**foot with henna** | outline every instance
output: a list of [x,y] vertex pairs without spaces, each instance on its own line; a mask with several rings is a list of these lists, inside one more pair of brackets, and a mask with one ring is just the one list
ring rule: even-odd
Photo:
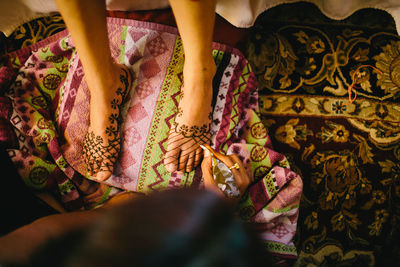
[[203,151],[199,145],[208,144],[210,140],[210,136],[212,113],[211,100],[212,102],[212,82],[215,71],[215,63],[212,61],[208,66],[198,64],[193,66],[185,63],[184,78],[184,83],[181,91],[181,97],[178,108],[178,112],[176,116],[168,138],[167,152],[165,156],[164,163],[167,171],[172,172],[176,171],[181,172],[189,172],[199,165],[203,155]]
[[114,166],[119,156],[121,145],[120,130],[122,122],[121,109],[127,99],[127,96],[132,85],[133,77],[132,72],[125,66],[115,64],[115,72],[108,81],[100,86],[105,88],[101,90],[97,90],[103,94],[91,95],[90,104],[90,125],[84,140],[83,147],[84,158],[90,178],[99,181],[103,181],[109,178],[113,172]]

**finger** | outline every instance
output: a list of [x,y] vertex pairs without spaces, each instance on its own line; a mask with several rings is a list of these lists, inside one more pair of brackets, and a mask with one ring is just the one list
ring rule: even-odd
[[244,166],[241,166],[240,169],[239,169],[242,176],[243,177],[245,177],[248,184],[248,185],[254,181],[254,176],[249,176]]
[[203,159],[201,166],[204,182],[204,184],[206,188],[216,186],[216,184],[213,178],[212,167],[212,158],[210,157],[208,157]]
[[230,156],[227,156],[215,151],[215,150],[210,147],[209,145],[205,144],[204,146],[219,160],[225,164],[228,168],[234,165],[234,163]]
[[[208,145],[204,145],[206,148],[210,150],[217,159],[221,161],[229,168],[233,175],[236,183],[242,196],[247,189],[247,188],[250,183],[250,180],[246,172],[242,162],[239,157],[235,154],[229,155],[224,155],[220,153],[216,152]],[[239,169],[234,168],[230,168],[236,163],[238,163],[239,167]]]
[[212,159],[211,157],[207,157],[205,158],[204,158],[201,165],[201,169],[203,174],[203,176],[207,176],[208,177],[204,177],[209,179],[212,174]]
[[[211,151],[216,158],[222,162],[229,168],[233,175],[236,183],[242,193],[246,189],[249,182],[247,181],[248,177],[247,174],[243,175],[239,170],[242,169],[243,169],[243,165],[238,156],[234,154],[232,155],[224,155],[220,153],[216,152],[208,145],[204,145],[205,147]],[[237,162],[239,165],[239,169],[231,168]]]
[[243,178],[246,184],[246,187],[255,180],[253,176],[249,176],[244,165],[241,160],[237,157],[235,160],[239,165],[239,169],[241,177]]
[[203,159],[201,166],[203,177],[204,185],[207,190],[210,190],[218,194],[219,196],[224,197],[224,196],[223,192],[219,189],[214,180],[212,170],[212,159],[211,157],[207,157]]
[[230,167],[234,166],[235,162],[233,160],[230,156],[226,156],[219,153],[217,154],[219,155],[215,154],[214,154],[216,158],[220,160],[222,162],[232,171],[237,171],[237,169],[233,168]]
[[248,184],[247,182],[246,184],[246,177],[244,177],[240,171],[240,170],[233,168],[229,170],[232,172],[232,173],[235,180],[236,184],[242,194],[246,188]]
[[230,155],[233,161],[239,165],[239,169],[238,170],[242,176],[249,180],[250,182],[250,179],[247,174],[246,170],[242,161],[236,154],[232,154]]
[[208,144],[204,144],[199,147],[203,147],[202,146],[206,148],[205,150],[204,148],[204,151],[208,151],[209,153],[214,154],[216,153],[214,149],[209,145]]
[[234,175],[234,177],[238,186],[239,187],[242,194],[246,191],[251,181],[244,167],[243,163],[240,159],[236,154],[229,155],[233,161],[239,165],[239,169],[231,169],[231,170]]

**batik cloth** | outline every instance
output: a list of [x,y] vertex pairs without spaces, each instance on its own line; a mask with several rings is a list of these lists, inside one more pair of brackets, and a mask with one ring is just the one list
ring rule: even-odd
[[[84,79],[84,72],[72,41],[66,30],[33,45],[5,55],[0,72],[0,82],[1,96],[0,100],[1,120],[0,137],[25,184],[37,191],[52,191],[69,210],[94,208],[114,195],[127,190],[146,194],[176,187],[202,186],[200,168],[183,175],[167,172],[163,164],[163,159],[166,149],[168,133],[176,115],[182,86],[183,46],[175,28],[152,23],[112,18],[108,18],[108,25],[111,53],[116,60],[130,67],[134,73],[135,78],[132,88],[129,103],[123,107],[122,144],[121,152],[113,174],[108,180],[100,184],[87,178],[82,149],[83,139],[88,128],[90,95]],[[296,228],[302,184],[300,177],[290,169],[289,163],[283,155],[273,150],[267,131],[256,114],[258,107],[258,97],[255,77],[247,61],[239,51],[221,44],[213,43],[213,53],[217,68],[213,84],[213,114],[211,131],[213,148],[223,153],[236,153],[243,162],[249,175],[256,181],[249,189],[241,201],[237,210],[240,217],[256,224],[268,250],[275,255],[296,258],[296,250],[292,242]]]

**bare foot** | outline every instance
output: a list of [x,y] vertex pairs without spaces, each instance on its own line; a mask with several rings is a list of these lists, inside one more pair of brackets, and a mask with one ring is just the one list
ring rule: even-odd
[[109,178],[113,171],[114,165],[119,155],[121,145],[120,128],[122,121],[120,108],[124,103],[131,87],[133,78],[131,71],[125,66],[115,64],[114,73],[110,75],[113,77],[100,85],[101,90],[97,90],[102,93],[91,95],[90,106],[90,123],[88,131],[85,137],[83,146],[84,158],[87,165],[88,173],[94,180],[103,181]]
[[164,163],[167,171],[172,172],[176,171],[183,172],[190,172],[200,163],[203,155],[203,151],[199,145],[209,143],[210,137],[210,132],[212,113],[211,100],[212,102],[212,82],[215,71],[215,64],[213,61],[212,64],[206,67],[202,66],[189,67],[185,62],[184,79],[184,85],[182,89],[182,94],[178,108],[178,112],[176,116],[175,121],[170,131],[168,139],[167,152],[164,159]]

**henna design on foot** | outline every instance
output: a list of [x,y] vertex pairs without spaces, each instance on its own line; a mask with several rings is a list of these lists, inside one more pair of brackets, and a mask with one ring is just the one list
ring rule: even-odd
[[92,175],[98,172],[104,171],[108,172],[112,172],[113,167],[116,162],[119,153],[120,147],[120,139],[118,135],[113,139],[108,139],[106,143],[101,136],[97,135],[92,131],[91,131],[86,134],[83,149],[87,166],[89,174]]
[[[122,120],[121,112],[120,108],[126,103],[129,90],[133,77],[132,73],[124,68],[123,67],[119,79],[123,87],[118,87],[115,92],[115,97],[111,100],[110,105],[112,111],[108,118],[109,125],[104,129],[104,138],[100,135],[96,134],[91,130],[88,131],[83,142],[83,147],[84,159],[88,170],[88,174],[97,180],[104,181],[111,176],[115,164],[119,155],[121,144],[120,131]],[[100,175],[96,174],[104,173]]]
[[[167,152],[164,159],[164,163],[168,171],[172,172],[176,170],[182,172],[189,172],[200,163],[203,151],[199,146],[210,142],[211,123],[205,124],[201,126],[194,125],[192,126],[188,126],[184,124],[180,124],[175,121],[170,131],[170,134],[168,140]],[[209,119],[211,120],[212,113],[209,113]],[[176,117],[180,116],[179,111]]]

